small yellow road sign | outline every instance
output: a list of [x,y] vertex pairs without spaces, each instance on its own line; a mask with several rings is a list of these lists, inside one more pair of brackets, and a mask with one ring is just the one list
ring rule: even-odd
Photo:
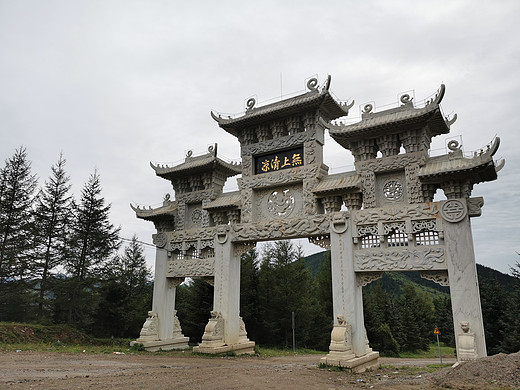
[[434,332],[434,334],[439,335],[437,334],[441,334],[440,333],[437,327],[435,327]]

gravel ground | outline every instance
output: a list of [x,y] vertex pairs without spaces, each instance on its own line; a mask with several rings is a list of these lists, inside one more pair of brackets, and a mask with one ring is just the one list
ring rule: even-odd
[[[151,389],[155,390],[168,389],[351,389],[371,388],[396,389],[520,389],[520,353],[489,357],[454,367],[435,369],[430,366],[439,363],[437,359],[428,360],[404,359],[381,359],[382,369],[360,374],[318,368],[320,355],[303,355],[265,358],[261,357],[202,357],[179,353],[150,355],[121,354],[76,354],[21,351],[17,352],[0,352],[0,389]],[[444,363],[454,363],[453,359]]]

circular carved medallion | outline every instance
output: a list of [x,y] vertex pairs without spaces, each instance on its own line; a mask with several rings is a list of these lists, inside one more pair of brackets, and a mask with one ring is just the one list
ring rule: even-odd
[[467,214],[467,208],[463,202],[459,200],[454,199],[446,201],[442,206],[441,209],[441,214],[444,219],[449,222],[454,223],[460,222]]
[[386,182],[383,187],[383,193],[386,199],[391,201],[395,201],[401,198],[403,194],[403,187],[401,183],[399,181],[395,180],[391,180],[387,182]]
[[156,233],[154,237],[154,243],[156,246],[161,248],[165,246],[166,244],[166,235],[163,233]]
[[196,209],[194,210],[193,211],[191,217],[193,223],[198,225],[201,224],[202,220],[202,210],[200,209]]
[[268,196],[267,201],[267,209],[270,215],[274,217],[284,217],[289,215],[293,211],[295,204],[295,197],[289,189],[284,189],[286,190],[278,191],[279,190],[274,191]]

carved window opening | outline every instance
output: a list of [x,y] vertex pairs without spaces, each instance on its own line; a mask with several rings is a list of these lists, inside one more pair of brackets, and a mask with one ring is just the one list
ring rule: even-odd
[[200,250],[199,252],[197,249],[193,249],[189,251],[186,254],[185,258],[190,259],[196,259],[201,258]]
[[408,237],[406,233],[400,230],[394,230],[391,234],[387,236],[387,243],[388,247],[408,246]]
[[184,253],[182,251],[178,250],[177,250],[173,252],[173,258],[176,260],[180,260],[184,259]]
[[213,248],[206,248],[201,251],[201,257],[205,259],[208,258],[214,258],[215,256],[215,252]]
[[361,238],[361,248],[364,249],[379,247],[380,247],[380,241],[379,236],[371,234],[367,234]]
[[416,233],[415,236],[416,245],[438,245],[440,244],[439,233],[435,231],[421,231],[423,232]]

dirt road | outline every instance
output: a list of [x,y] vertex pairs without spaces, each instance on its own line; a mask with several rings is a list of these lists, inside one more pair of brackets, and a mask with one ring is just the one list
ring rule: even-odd
[[[0,389],[151,389],[155,390],[168,389],[340,389],[367,388],[404,389],[439,389],[429,378],[433,375],[427,365],[439,361],[414,361],[399,359],[381,359],[384,369],[362,374],[351,374],[343,371],[322,369],[318,368],[319,355],[304,355],[266,358],[258,357],[206,357],[183,355],[182,353],[153,355],[116,354],[71,354],[70,353],[22,352],[0,352]],[[471,381],[472,387],[454,387],[460,388],[489,389],[490,385],[480,387],[478,382]]]

